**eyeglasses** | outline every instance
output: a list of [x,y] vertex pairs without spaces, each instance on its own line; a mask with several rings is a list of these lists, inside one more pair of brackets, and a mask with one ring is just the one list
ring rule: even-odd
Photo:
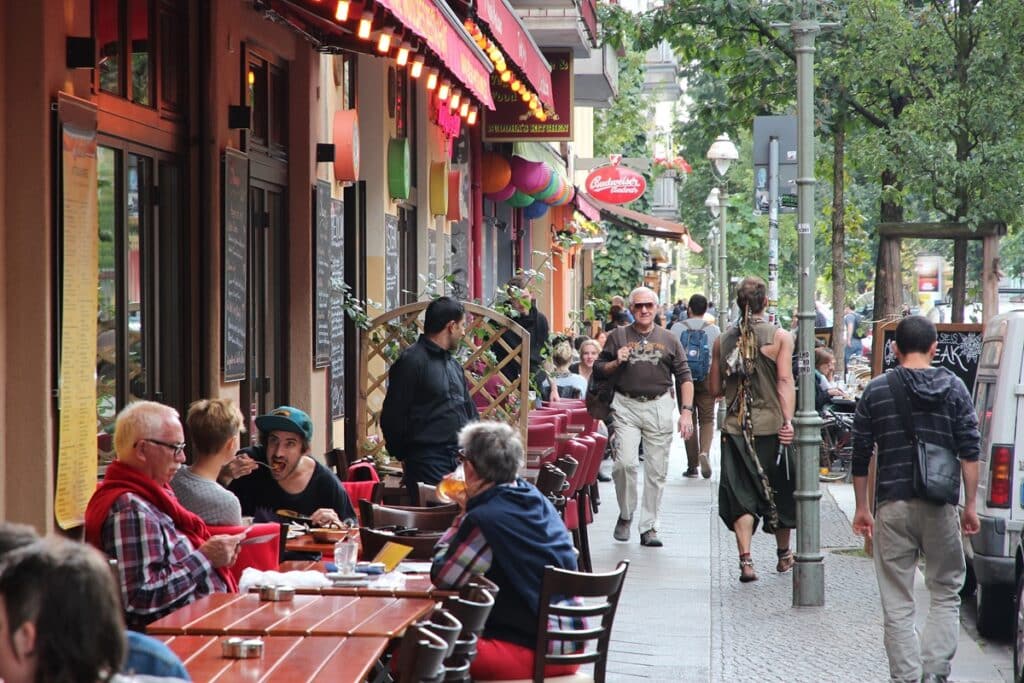
[[459,463],[464,463],[469,461],[465,448],[460,447],[457,451],[456,457]]
[[143,438],[138,441],[146,441],[172,450],[174,456],[181,454],[187,446],[186,442],[174,443],[170,443],[150,438]]
[[640,309],[655,308],[656,304],[653,302],[637,302],[633,304],[634,308]]

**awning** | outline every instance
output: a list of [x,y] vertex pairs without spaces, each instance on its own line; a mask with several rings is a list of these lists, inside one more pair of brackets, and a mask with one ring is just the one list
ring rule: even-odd
[[550,65],[540,51],[515,11],[511,8],[506,0],[477,0],[476,10],[478,19],[486,25],[494,38],[512,62],[521,70],[540,99],[549,108],[554,110],[554,101]]
[[600,211],[604,218],[643,235],[681,241],[694,253],[699,253],[703,251],[702,247],[690,238],[688,230],[685,225],[652,216],[616,205],[603,202],[583,193],[577,191],[577,196]]
[[584,216],[593,221],[597,221],[601,220],[600,211],[586,200],[586,199],[582,193],[577,192],[574,197],[573,201],[577,208]]

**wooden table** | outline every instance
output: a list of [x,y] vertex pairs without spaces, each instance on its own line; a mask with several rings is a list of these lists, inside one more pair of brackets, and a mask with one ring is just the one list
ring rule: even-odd
[[333,560],[334,542],[319,542],[309,533],[291,539],[286,540],[285,549],[290,552],[319,553],[328,559]]
[[387,637],[333,637],[271,636],[263,637],[264,649],[262,658],[246,659],[230,659],[222,657],[221,643],[225,638],[221,636],[180,635],[163,639],[165,643],[182,659],[192,679],[196,681],[221,681],[225,682],[257,680],[266,683],[360,683],[366,679],[388,645]]
[[395,637],[401,635],[408,626],[431,611],[436,603],[431,599],[382,596],[336,595],[296,595],[294,600],[285,602],[260,601],[258,594],[215,593],[206,596],[150,624],[146,632],[152,635],[322,636]]
[[[369,575],[371,586],[332,586],[313,588],[297,588],[295,593],[310,595],[351,595],[372,597],[419,598],[439,601],[451,596],[457,595],[458,591],[440,589],[434,586],[428,574],[405,574],[405,581],[403,586],[379,585],[372,585],[376,575]],[[279,571],[284,572],[295,570],[304,571],[326,571],[323,562],[305,561],[286,561],[281,564]]]

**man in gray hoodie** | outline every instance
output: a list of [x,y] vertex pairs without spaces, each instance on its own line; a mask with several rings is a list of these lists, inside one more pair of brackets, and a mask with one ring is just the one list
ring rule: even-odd
[[[963,482],[963,513],[958,521],[957,506],[922,499],[915,484],[915,446],[908,441],[900,411],[885,374],[871,381],[858,404],[854,420],[853,443],[853,470],[856,505],[853,532],[873,539],[875,568],[884,618],[884,638],[892,681],[946,681],[957,645],[960,601],[959,591],[966,576],[961,534],[976,534],[979,528],[976,503],[980,441],[977,419],[969,392],[962,380],[946,369],[930,365],[937,348],[936,326],[923,316],[908,316],[897,325],[894,344],[899,366],[891,371],[904,386],[915,432],[928,442],[943,446],[958,454]],[[925,575],[931,598],[926,625],[919,640],[915,626],[913,588],[915,571],[921,554],[926,558]],[[868,502],[868,466],[877,445],[878,460],[874,516]]]

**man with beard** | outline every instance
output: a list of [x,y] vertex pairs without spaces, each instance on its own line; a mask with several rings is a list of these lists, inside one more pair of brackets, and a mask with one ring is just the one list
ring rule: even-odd
[[288,509],[310,517],[314,526],[340,525],[343,520],[356,520],[356,515],[347,494],[334,474],[310,455],[310,446],[313,434],[313,423],[306,412],[291,406],[280,406],[266,415],[260,416],[255,420],[264,444],[248,448],[223,470],[220,481],[239,497],[243,515],[252,515],[259,521],[275,521],[277,509]]

